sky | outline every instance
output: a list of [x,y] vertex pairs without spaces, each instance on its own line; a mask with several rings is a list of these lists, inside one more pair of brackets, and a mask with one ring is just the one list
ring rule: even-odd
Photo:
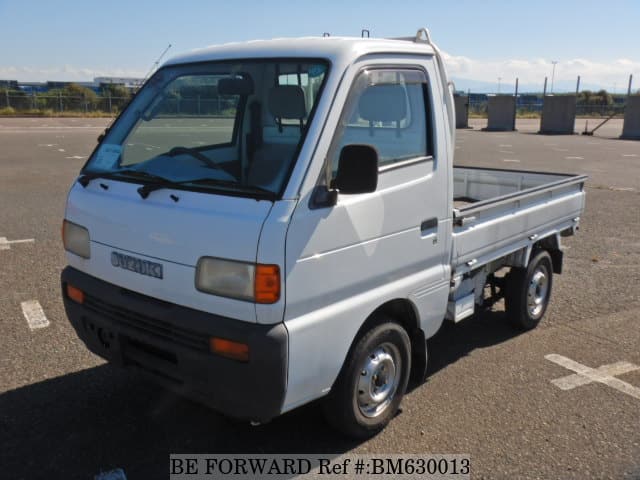
[[241,1],[191,0],[113,0],[99,2],[92,0],[32,0],[28,1],[0,0],[0,79],[26,81],[66,80],[90,81],[97,76],[127,76],[144,77],[167,46],[172,45],[165,59],[182,52],[209,45],[245,40],[330,34],[358,36],[364,27],[377,37],[409,36],[422,26],[429,28],[433,39],[445,53],[447,68],[461,90],[496,91],[499,83],[502,93],[513,91],[515,78],[519,78],[521,91],[541,91],[545,75],[551,83],[552,61],[557,61],[554,78],[555,91],[575,91],[576,77],[580,74],[583,88],[626,92],[630,73],[634,75],[634,91],[640,88],[640,0],[554,0],[519,1],[515,0],[419,0],[319,0],[247,0]]

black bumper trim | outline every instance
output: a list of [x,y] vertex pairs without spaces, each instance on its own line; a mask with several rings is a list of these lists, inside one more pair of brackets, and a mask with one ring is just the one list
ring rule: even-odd
[[[88,275],[71,267],[63,269],[61,277],[63,299],[68,318],[81,339],[91,351],[117,365],[140,371],[166,388],[199,401],[227,415],[238,418],[264,422],[278,415],[281,411],[286,391],[288,336],[284,324],[263,325],[235,320],[176,305],[130,291]],[[210,353],[208,346],[211,335],[249,344],[249,362],[243,363]],[[65,293],[67,283],[79,288],[86,294],[82,305],[70,300]]]

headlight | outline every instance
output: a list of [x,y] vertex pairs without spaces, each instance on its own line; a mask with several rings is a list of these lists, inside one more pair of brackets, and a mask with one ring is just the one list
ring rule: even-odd
[[199,291],[220,296],[261,303],[276,303],[280,297],[280,274],[278,265],[266,265],[226,260],[210,257],[201,257],[197,263],[195,285]]
[[86,258],[90,258],[90,240],[89,233],[87,229],[74,223],[64,220],[62,229],[63,243],[65,250],[81,257]]

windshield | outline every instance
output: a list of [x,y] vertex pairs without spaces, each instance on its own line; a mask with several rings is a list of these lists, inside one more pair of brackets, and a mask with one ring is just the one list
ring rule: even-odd
[[102,174],[139,183],[164,182],[178,188],[252,195],[259,191],[277,194],[284,188],[320,94],[328,68],[324,60],[265,60],[206,63],[172,66],[161,69],[150,79],[111,129],[84,169],[83,175]]

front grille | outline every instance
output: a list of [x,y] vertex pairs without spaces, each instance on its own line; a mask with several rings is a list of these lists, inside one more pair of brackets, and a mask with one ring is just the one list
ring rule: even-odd
[[116,324],[127,327],[163,340],[197,350],[208,351],[208,336],[203,334],[199,333],[138,313],[129,310],[106,302],[92,295],[85,294],[83,306],[99,315],[108,318]]

